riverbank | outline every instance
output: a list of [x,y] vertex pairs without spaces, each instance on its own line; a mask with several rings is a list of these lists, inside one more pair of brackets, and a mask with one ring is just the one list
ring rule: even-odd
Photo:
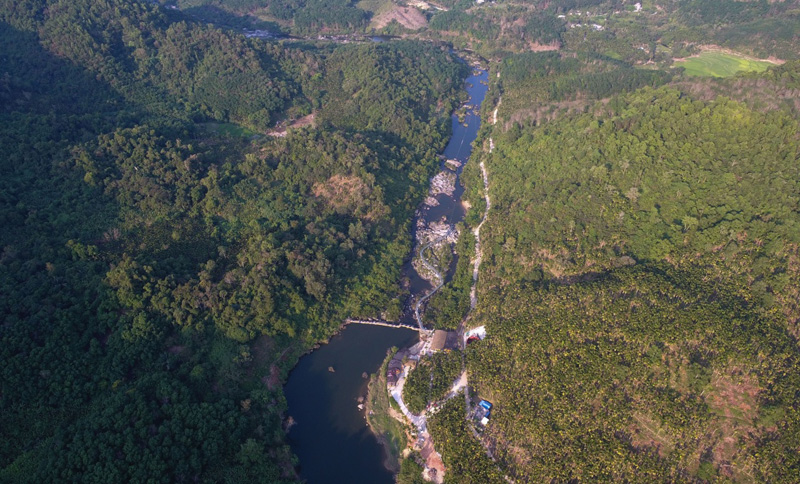
[[408,428],[399,420],[403,417],[398,407],[387,391],[387,372],[389,363],[397,352],[397,348],[393,347],[388,351],[379,371],[370,376],[365,407],[367,423],[380,444],[384,448],[385,456],[383,464],[386,469],[394,474],[400,472],[400,460],[408,442]]
[[[477,69],[466,83],[469,97],[460,110],[452,115],[453,135],[441,159],[440,173],[431,180],[429,196],[418,212],[415,222],[415,254],[417,258],[410,267],[415,277],[427,279],[434,284],[432,288],[416,296],[415,318],[421,329],[424,327],[422,315],[426,308],[426,301],[452,279],[454,272],[451,266],[459,260],[453,253],[453,246],[458,240],[457,224],[463,221],[466,211],[462,199],[465,188],[458,183],[463,170],[472,155],[473,143],[477,136],[481,121],[479,110],[488,89],[488,70]],[[462,365],[460,376],[453,384],[446,396],[416,415],[407,408],[403,394],[406,380],[423,358],[428,358],[436,352],[427,340],[413,347],[401,350],[391,361],[386,369],[385,378],[388,391],[400,409],[400,420],[411,424],[415,430],[409,435],[408,446],[419,452],[421,462],[425,463],[421,474],[425,480],[442,483],[446,470],[441,455],[435,448],[435,443],[427,427],[427,417],[436,414],[443,403],[461,394],[466,394],[467,377]],[[486,173],[482,166],[484,197],[488,197]],[[469,262],[474,262],[472,255],[460,254],[459,257],[468,257]],[[481,221],[485,221],[488,212],[487,208]],[[477,281],[473,279],[473,292]],[[464,120],[458,116],[463,113]],[[480,251],[477,257],[479,265]]]
[[[409,444],[422,449],[421,453],[426,464],[421,477],[434,482],[442,482],[445,471],[441,454],[434,449],[434,440],[428,428],[428,417],[436,414],[453,398],[463,392],[465,417],[469,415],[471,407],[465,363],[462,359],[462,373],[448,394],[443,398],[433,403],[418,415],[409,412],[405,402],[403,392],[405,380],[413,369],[418,366],[425,351],[420,351],[413,361],[399,363],[397,355],[387,370],[394,373],[387,376],[387,380],[393,375],[397,382],[387,382],[387,389],[403,411],[404,417],[417,428],[417,439]],[[485,205],[480,222],[470,230],[475,238],[474,254],[471,258],[472,272],[469,309],[459,325],[459,335],[464,335],[472,312],[477,306],[477,291],[478,277],[483,256],[480,236],[481,230],[487,219],[491,208],[491,201],[489,193],[489,175],[485,162],[481,161],[479,165],[482,185],[482,195]],[[489,466],[496,465],[492,454],[470,423],[464,423],[463,430],[469,429],[490,460],[483,463]],[[492,125],[497,124],[497,113],[503,98],[499,98],[489,119]],[[489,144],[488,153],[494,152],[494,143],[491,135],[488,140]],[[445,284],[443,276],[436,270],[440,283],[433,292]],[[417,319],[421,321],[418,302],[417,309]],[[425,257],[422,249],[420,257]],[[466,344],[463,336],[462,345]],[[409,350],[401,350],[400,354]],[[461,434],[468,435],[467,431]],[[430,297],[432,292],[425,297]]]
[[479,67],[480,63],[473,63],[473,73],[465,81],[467,96],[462,105],[451,117],[452,136],[440,159],[439,169],[430,181],[429,193],[414,218],[414,258],[403,268],[409,283],[411,296],[405,305],[406,309],[413,309],[412,318],[422,330],[424,326],[422,315],[430,298],[452,279],[458,259],[453,253],[453,245],[459,240],[459,232],[457,228],[466,215],[466,208],[461,201],[465,189],[460,183],[461,175],[472,153],[472,143],[476,139],[481,122],[479,110],[488,89],[488,71]]

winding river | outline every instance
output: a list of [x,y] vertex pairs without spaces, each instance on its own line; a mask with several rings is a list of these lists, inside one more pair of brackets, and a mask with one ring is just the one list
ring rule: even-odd
[[[488,71],[481,69],[475,69],[473,73],[466,81],[466,89],[469,96],[467,103],[473,109],[468,109],[462,124],[456,115],[452,115],[452,136],[443,153],[444,158],[458,160],[462,165],[455,171],[459,178],[472,152],[472,143],[476,138],[481,122],[479,110],[487,91]],[[432,207],[422,206],[418,212],[418,216],[426,226],[444,217],[449,225],[453,226],[463,220],[466,212],[461,202],[464,189],[457,181],[455,190],[452,196],[441,194],[435,196],[439,205]],[[431,284],[417,273],[409,262],[404,268],[404,274],[409,278],[412,297],[427,294],[432,288]],[[444,170],[445,162],[440,163],[440,170]],[[456,261],[455,257],[450,268],[455,268]],[[452,270],[448,270],[448,276],[452,276]],[[416,228],[418,220],[414,220]],[[407,317],[413,317],[412,313]]]
[[[327,344],[302,358],[292,371],[284,389],[290,414],[296,423],[288,433],[289,443],[300,461],[300,477],[312,484],[326,483],[377,484],[394,482],[394,475],[383,466],[384,450],[367,426],[364,412],[358,408],[358,398],[366,395],[367,379],[362,375],[377,372],[390,346],[405,347],[417,341],[418,333],[409,329],[350,324]],[[462,165],[455,172],[459,176],[472,151],[472,143],[476,138],[480,125],[479,108],[486,95],[488,72],[478,68],[467,80],[466,87],[470,106],[462,124],[456,115],[452,116],[452,136],[443,154],[445,158],[458,160]],[[456,189],[452,196],[437,194],[438,205],[432,207],[422,206],[417,216],[426,224],[443,219],[452,226],[464,218],[465,212],[461,199],[464,189],[456,181]],[[404,275],[410,282],[411,297],[415,300],[424,297],[434,289],[429,282],[418,275],[409,262],[404,268]],[[455,259],[444,277],[451,277]],[[413,311],[407,311],[406,318],[414,319]],[[440,168],[445,169],[443,160]]]

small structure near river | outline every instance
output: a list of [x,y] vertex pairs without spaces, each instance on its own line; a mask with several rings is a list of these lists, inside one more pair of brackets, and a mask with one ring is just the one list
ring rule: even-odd
[[476,341],[485,339],[486,335],[487,335],[486,331],[485,326],[480,326],[469,330],[464,334],[465,342],[468,344]]
[[472,415],[472,420],[479,424],[481,428],[485,427],[488,423],[491,415],[492,403],[485,400],[481,400],[475,408]]
[[433,353],[443,350],[452,350],[459,349],[458,334],[452,331],[436,330],[434,332],[430,347],[430,352]]

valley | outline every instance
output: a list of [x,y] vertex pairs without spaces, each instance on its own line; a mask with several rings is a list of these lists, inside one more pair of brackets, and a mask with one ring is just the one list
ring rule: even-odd
[[800,37],[797,2],[526,0],[408,2],[381,0],[183,0],[175,1],[0,0],[0,167],[0,363],[0,482],[400,482],[795,482],[800,470],[800,143]]

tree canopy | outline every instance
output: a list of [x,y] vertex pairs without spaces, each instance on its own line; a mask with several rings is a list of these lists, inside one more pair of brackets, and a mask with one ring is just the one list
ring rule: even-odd
[[[448,135],[449,117],[467,69],[444,50],[411,42],[325,47],[260,42],[191,21],[180,14],[138,1],[4,2],[0,7],[0,41],[4,47],[0,101],[0,142],[4,148],[0,186],[0,309],[4,326],[0,332],[0,480],[27,482],[83,481],[238,482],[295,480],[294,462],[281,427],[286,404],[279,385],[300,354],[335,331],[345,316],[378,317],[385,312],[399,312],[399,269],[410,248],[408,226]],[[286,137],[267,136],[277,121],[288,122],[312,113],[316,126],[290,129]]]

